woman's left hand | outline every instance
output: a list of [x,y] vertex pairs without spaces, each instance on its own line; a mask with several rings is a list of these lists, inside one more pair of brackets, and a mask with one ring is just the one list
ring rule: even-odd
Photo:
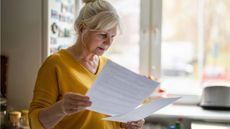
[[143,126],[145,121],[144,120],[143,118],[142,120],[127,122],[128,123],[123,123],[121,124],[121,128],[128,129],[141,129]]

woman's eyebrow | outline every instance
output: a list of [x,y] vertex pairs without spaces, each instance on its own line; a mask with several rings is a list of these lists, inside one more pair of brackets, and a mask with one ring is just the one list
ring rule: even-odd
[[116,33],[110,33],[106,31],[100,30],[90,30],[98,33],[102,33],[110,36],[116,36],[118,34]]

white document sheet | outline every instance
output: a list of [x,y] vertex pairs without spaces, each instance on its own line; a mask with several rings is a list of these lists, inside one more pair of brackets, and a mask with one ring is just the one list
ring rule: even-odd
[[117,115],[124,114],[133,110],[139,105],[148,97],[152,94],[154,90],[159,84],[159,83],[146,78],[146,77],[137,74],[111,61],[108,61],[101,72],[96,79],[89,90],[86,95],[89,96],[91,101],[92,101],[92,105],[88,108],[86,109],[93,111],[112,116]]
[[147,104],[145,104],[137,108],[136,109],[124,114],[114,116],[105,118],[101,119],[103,120],[113,121],[124,122],[134,121],[138,120],[143,119],[148,116],[152,114],[156,111],[170,104],[180,98],[178,97],[176,98],[163,98],[154,100]]

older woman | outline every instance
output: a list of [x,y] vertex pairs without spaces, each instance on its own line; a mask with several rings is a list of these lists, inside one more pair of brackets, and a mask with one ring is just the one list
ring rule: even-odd
[[109,48],[115,36],[116,36],[119,25],[119,18],[113,6],[104,0],[84,0],[85,4],[75,22],[75,29],[78,34],[78,38],[75,44],[67,49],[63,49],[48,57],[41,67],[38,74],[36,84],[34,90],[34,95],[30,107],[30,124],[33,129],[40,129],[44,128],[49,129],[53,128],[56,129],[117,129],[121,128],[132,129],[137,129],[142,127],[144,122],[143,120],[125,123],[121,123],[101,120],[106,115],[86,110],[84,109],[92,104],[89,97],[85,96],[85,94],[106,63],[107,59],[101,55]]

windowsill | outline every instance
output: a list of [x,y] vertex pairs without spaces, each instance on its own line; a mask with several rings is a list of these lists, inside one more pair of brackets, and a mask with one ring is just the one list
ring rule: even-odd
[[166,118],[174,117],[178,117],[188,119],[202,120],[218,122],[229,122],[230,118],[230,111],[225,111],[209,110],[205,110],[198,106],[194,105],[185,105],[173,104],[175,105],[170,105],[154,113],[149,117],[168,117]]

